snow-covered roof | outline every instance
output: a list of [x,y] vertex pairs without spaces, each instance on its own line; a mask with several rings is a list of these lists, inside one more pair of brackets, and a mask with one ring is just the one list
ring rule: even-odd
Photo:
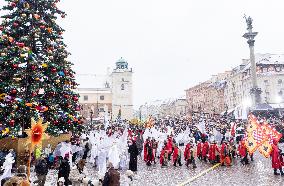
[[109,77],[107,75],[91,74],[77,74],[76,77],[76,81],[79,85],[78,88],[105,88],[106,86],[106,82],[107,84],[107,81],[110,86]]
[[284,54],[256,54],[256,63],[259,64],[284,64]]
[[[256,55],[255,53],[255,60],[257,65],[266,64],[284,64],[284,54],[271,54],[267,53],[265,54],[261,54],[257,53]],[[234,73],[243,72],[251,68],[250,60],[243,60],[243,64],[239,66],[238,66],[233,69]]]

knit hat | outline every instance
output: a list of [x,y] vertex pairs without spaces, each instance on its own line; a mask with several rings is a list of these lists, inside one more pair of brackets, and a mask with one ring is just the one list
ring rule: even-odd
[[64,177],[60,177],[58,180],[58,182],[63,182],[64,184],[65,180]]

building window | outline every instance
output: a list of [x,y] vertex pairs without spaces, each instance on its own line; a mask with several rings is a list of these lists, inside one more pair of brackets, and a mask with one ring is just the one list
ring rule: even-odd
[[104,96],[102,94],[100,97],[100,100],[104,100]]
[[123,83],[121,86],[121,90],[125,90],[125,85]]
[[284,95],[283,94],[282,90],[281,92],[280,90],[278,94],[280,95],[278,96],[280,96]]
[[278,84],[282,84],[282,79],[279,79],[278,82]]
[[84,101],[88,101],[88,95],[84,95]]
[[124,78],[122,78],[122,82],[124,82]]
[[104,112],[104,108],[99,108],[99,112]]

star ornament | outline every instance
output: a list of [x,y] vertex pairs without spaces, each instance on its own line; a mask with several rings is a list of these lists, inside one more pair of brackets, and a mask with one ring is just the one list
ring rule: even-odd
[[48,123],[44,125],[42,124],[43,120],[41,117],[38,121],[33,120],[35,119],[33,117],[31,120],[31,129],[26,130],[26,131],[28,135],[28,142],[32,144],[30,145],[33,147],[36,145],[40,144],[42,142],[43,138],[46,134],[45,135],[45,131],[48,125]]

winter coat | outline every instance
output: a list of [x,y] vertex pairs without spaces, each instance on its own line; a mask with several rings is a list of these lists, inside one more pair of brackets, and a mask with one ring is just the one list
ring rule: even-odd
[[69,177],[70,169],[70,165],[68,161],[66,160],[62,160],[61,164],[60,165],[58,174],[58,178],[62,177],[67,178]]
[[77,168],[76,169],[72,169],[69,176],[69,180],[73,183],[71,184],[75,184],[73,185],[78,184],[76,185],[80,184],[80,180],[84,179],[83,178],[82,174],[81,176]]
[[103,183],[103,186],[120,186],[120,173],[112,167],[112,169],[111,167],[105,175]]

